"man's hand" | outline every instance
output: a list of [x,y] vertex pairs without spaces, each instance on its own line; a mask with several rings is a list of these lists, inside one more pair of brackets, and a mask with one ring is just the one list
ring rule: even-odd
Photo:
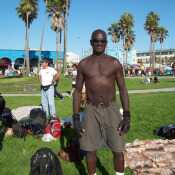
[[80,117],[81,116],[77,113],[73,114],[72,118],[73,116],[73,126],[75,130],[79,137],[81,136],[84,131],[83,130],[81,126]]
[[119,135],[121,136],[123,134],[127,133],[129,131],[130,127],[130,112],[128,111],[124,111],[123,114],[123,120],[120,122],[117,130],[119,131]]

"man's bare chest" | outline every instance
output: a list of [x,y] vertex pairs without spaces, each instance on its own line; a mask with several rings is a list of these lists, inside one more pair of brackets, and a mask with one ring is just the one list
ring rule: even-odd
[[91,64],[87,65],[84,71],[84,73],[85,77],[89,78],[96,77],[110,77],[114,75],[115,75],[115,70],[111,64],[99,63],[93,63],[95,64]]

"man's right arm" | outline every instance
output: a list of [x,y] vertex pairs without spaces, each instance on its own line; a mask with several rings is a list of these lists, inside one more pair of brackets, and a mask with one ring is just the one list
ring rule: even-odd
[[84,81],[84,76],[82,71],[82,67],[81,62],[78,66],[77,73],[76,81],[76,85],[73,95],[73,113],[75,114],[79,113],[80,109],[81,93]]
[[79,138],[80,135],[81,137],[82,127],[81,129],[80,116],[79,114],[80,108],[81,93],[82,89],[84,80],[84,76],[82,71],[82,67],[81,62],[78,67],[76,81],[76,85],[73,95],[73,117],[72,115],[73,119],[73,126]]

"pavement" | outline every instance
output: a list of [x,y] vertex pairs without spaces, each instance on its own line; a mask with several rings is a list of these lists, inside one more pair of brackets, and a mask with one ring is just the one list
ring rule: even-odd
[[[168,92],[175,92],[175,87],[171,88],[166,88],[156,89],[152,89],[138,90],[128,90],[128,93],[131,94],[136,94],[149,93],[153,93]],[[40,96],[40,94],[2,94],[2,96]],[[118,90],[116,93],[119,94]]]

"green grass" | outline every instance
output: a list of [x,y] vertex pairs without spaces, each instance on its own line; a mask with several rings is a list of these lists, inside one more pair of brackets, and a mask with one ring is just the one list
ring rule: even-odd
[[147,89],[151,89],[166,88],[175,87],[175,78],[169,77],[158,77],[160,78],[160,82],[159,83],[155,83],[145,84],[143,82],[144,78],[140,77],[136,78],[126,78],[126,83],[128,90]]
[[[24,94],[31,93],[39,93],[40,89],[40,86],[39,81],[37,77],[23,77],[21,78],[0,78],[0,93],[15,93],[20,94],[20,93]],[[147,84],[147,85],[143,83],[143,78],[139,77],[135,77],[137,78],[126,78],[126,83],[128,90],[139,89],[151,89],[162,88],[175,87],[175,79],[171,77],[160,77],[160,83],[154,84],[155,83]],[[61,80],[60,80],[58,88],[61,90],[59,91],[70,91],[71,89],[71,78],[62,76]]]
[[[36,77],[22,77],[18,78],[0,78],[0,92],[3,93],[13,93],[20,94],[35,93],[39,93],[40,91],[40,86],[39,79]],[[62,77],[59,83],[58,88],[62,91],[66,91],[71,90],[71,79],[68,77]]]
[[[156,139],[157,137],[153,135],[153,130],[158,127],[162,125],[167,124],[174,123],[175,112],[174,108],[175,100],[175,93],[157,93],[155,94],[146,94],[130,95],[130,99],[132,119],[132,126],[130,132],[127,134],[126,139],[127,142],[131,142],[136,139]],[[16,138],[12,137],[5,138],[3,142],[3,148],[0,152],[0,175],[28,175],[29,170],[30,166],[30,159],[33,153],[38,149],[42,147],[49,147],[53,149],[53,151],[58,152],[60,145],[59,141],[54,141],[50,143],[45,143],[38,139],[34,138],[30,136],[27,136],[26,140]],[[109,150],[99,150],[98,153],[98,157],[101,163],[102,164],[98,163],[97,173],[101,174],[100,169],[105,169],[109,175],[114,174],[112,162],[112,156]],[[6,97],[7,106],[11,108],[15,108],[19,106],[28,105],[36,105],[40,104],[40,97]],[[56,100],[57,113],[60,118],[63,118],[67,116],[71,116],[72,112],[72,99],[66,97],[64,101]],[[79,174],[73,163],[61,161],[62,167],[63,167],[64,175],[77,175]],[[129,170],[125,170],[127,175],[131,175],[132,174]],[[86,166],[84,160],[83,164]]]

